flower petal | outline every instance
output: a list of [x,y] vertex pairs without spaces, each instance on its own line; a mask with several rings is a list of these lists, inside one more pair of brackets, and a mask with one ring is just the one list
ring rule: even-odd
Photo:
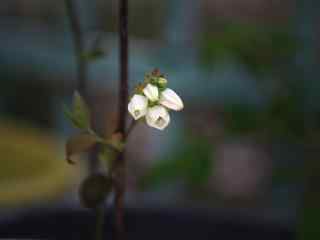
[[157,129],[162,130],[166,128],[170,122],[170,116],[166,108],[165,108],[162,106],[158,105],[151,108],[149,108],[146,117],[146,121],[148,125],[152,127]]
[[135,120],[136,120],[144,116],[147,112],[148,102],[147,98],[141,95],[135,94],[131,99],[128,105],[128,110],[129,112]]
[[160,100],[160,104],[168,108],[173,110],[178,111],[183,109],[184,105],[180,97],[171,89],[167,88],[161,93]]
[[143,90],[143,92],[147,98],[151,101],[157,101],[159,98],[159,92],[158,87],[149,83]]

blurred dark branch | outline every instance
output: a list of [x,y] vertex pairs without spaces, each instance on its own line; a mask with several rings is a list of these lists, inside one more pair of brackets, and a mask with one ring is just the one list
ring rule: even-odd
[[[74,48],[75,55],[77,68],[77,88],[80,93],[89,104],[90,102],[88,90],[88,60],[84,57],[85,49],[85,40],[84,35],[81,29],[80,22],[76,9],[76,7],[73,0],[65,0],[65,4],[68,18],[70,23]],[[95,210],[96,216],[96,220],[95,227],[96,225],[95,234],[95,238],[98,240],[103,240],[104,211],[104,207],[102,206]],[[99,164],[97,155],[98,151],[97,147],[90,152],[89,170],[89,174],[93,175],[97,168]],[[93,119],[96,116],[92,116]]]
[[87,61],[83,56],[85,49],[84,35],[81,29],[79,18],[78,18],[75,5],[73,1],[74,0],[65,0],[65,4],[67,12],[67,14],[71,27],[72,36],[75,54],[76,59],[77,63],[77,87],[81,95],[88,101],[87,85],[88,79],[88,68]]
[[[119,104],[118,121],[117,128],[116,132],[118,132],[125,136],[126,126],[127,107],[128,99],[128,0],[119,0],[119,41],[120,49],[119,53],[120,67],[119,96]],[[124,199],[126,184],[126,171],[125,173],[126,166],[125,153],[121,152],[118,156],[115,162],[114,170],[115,182],[115,219],[117,239],[121,240],[125,238],[124,213]]]
[[127,141],[127,139],[132,131],[137,124],[139,122],[135,120],[132,120],[130,123],[129,127],[127,129],[125,134],[124,135],[124,141]]
[[126,119],[127,108],[128,98],[128,0],[120,0],[119,7],[119,40],[120,50],[119,54],[120,56],[119,60],[120,68],[120,74],[119,95],[119,106],[118,121],[117,132],[125,133]]
[[95,228],[96,226],[95,233],[95,240],[103,240],[104,225],[105,215],[104,213],[105,209],[103,205],[96,209],[96,219]]
[[[90,103],[88,87],[88,60],[84,56],[85,50],[85,38],[84,34],[81,29],[80,21],[76,10],[76,6],[73,0],[65,0],[65,4],[68,18],[70,23],[75,56],[77,68],[77,88],[80,93],[88,103]],[[89,170],[90,172],[94,172],[98,168],[97,149],[95,149],[90,153]],[[92,124],[96,123],[95,122],[96,116],[92,116]]]

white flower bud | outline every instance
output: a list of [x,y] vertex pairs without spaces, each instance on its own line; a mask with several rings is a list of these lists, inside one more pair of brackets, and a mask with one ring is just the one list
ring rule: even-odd
[[177,111],[182,110],[184,106],[182,101],[180,97],[171,89],[167,88],[161,93],[160,100],[160,104],[170,109]]
[[167,127],[170,121],[170,117],[168,112],[166,108],[160,105],[159,105],[149,108],[146,116],[146,121],[148,125],[152,127],[157,129],[162,130]]
[[147,85],[143,90],[143,92],[148,99],[153,102],[158,100],[159,98],[159,91],[157,86],[151,84],[147,84]]
[[133,117],[136,120],[144,116],[147,112],[148,102],[147,98],[141,95],[135,94],[131,99],[128,105],[128,110],[129,112]]

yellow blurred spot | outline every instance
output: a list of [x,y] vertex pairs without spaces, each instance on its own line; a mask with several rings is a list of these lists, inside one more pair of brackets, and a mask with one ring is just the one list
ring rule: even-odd
[[0,121],[0,207],[11,207],[26,206],[26,204],[34,204],[41,201],[51,201],[62,195],[75,181],[78,169],[66,163],[63,153],[57,139],[44,133],[37,129],[26,127],[12,123]]

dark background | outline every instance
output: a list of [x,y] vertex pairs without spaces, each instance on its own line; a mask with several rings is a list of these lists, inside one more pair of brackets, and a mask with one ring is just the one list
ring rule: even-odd
[[[128,141],[128,189],[126,205],[131,211],[127,227],[134,232],[135,226],[148,236],[148,228],[139,227],[135,222],[153,220],[149,225],[174,224],[175,216],[179,226],[193,225],[194,229],[180,227],[169,229],[154,228],[154,232],[179,232],[183,238],[188,238],[188,230],[199,233],[219,228],[221,239],[235,238],[232,233],[246,232],[256,239],[280,238],[282,230],[293,238],[310,240],[320,238],[319,217],[320,213],[319,200],[320,163],[318,159],[320,130],[319,59],[319,16],[320,2],[316,0],[175,0],[157,1],[136,0],[130,1],[130,89],[143,79],[144,74],[158,67],[166,76],[170,85],[182,98],[185,105],[184,111],[172,114],[172,122],[163,133],[140,123]],[[86,173],[87,163],[81,159],[74,167],[65,162],[64,145],[67,137],[76,132],[63,115],[62,105],[71,103],[72,94],[77,85],[74,51],[70,27],[63,1],[35,0],[3,0],[0,6],[0,237],[12,236],[25,228],[28,217],[49,212],[45,220],[28,221],[35,236],[45,236],[35,232],[50,232],[50,214],[55,211],[64,212],[55,216],[55,220],[78,219],[65,213],[72,210],[83,217],[82,224],[87,224],[91,219],[79,204],[77,190]],[[85,38],[86,52],[84,57],[89,61],[89,92],[97,129],[107,134],[112,132],[115,125],[117,105],[118,65],[117,1],[93,1],[77,0],[76,4]],[[2,226],[20,220],[19,226]],[[35,228],[39,223],[48,224],[43,228]],[[207,238],[198,233],[199,238]],[[203,227],[198,229],[195,223]],[[172,239],[179,238],[173,234]]]

